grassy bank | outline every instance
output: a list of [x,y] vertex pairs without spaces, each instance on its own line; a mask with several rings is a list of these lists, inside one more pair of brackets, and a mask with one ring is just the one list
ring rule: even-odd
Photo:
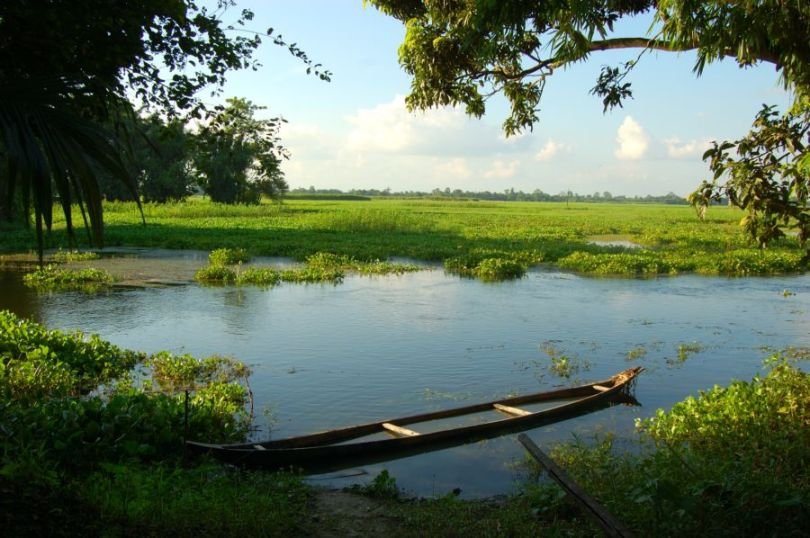
[[[403,257],[444,263],[448,270],[465,275],[487,277],[494,269],[510,276],[520,275],[525,268],[546,262],[586,274],[630,276],[685,273],[747,275],[797,272],[805,270],[804,252],[792,240],[785,240],[764,251],[758,250],[739,229],[740,211],[725,207],[711,208],[707,221],[699,221],[690,207],[644,204],[533,203],[380,199],[365,201],[331,200],[289,200],[282,205],[236,206],[217,205],[199,198],[181,204],[145,205],[146,226],[142,226],[134,203],[105,203],[106,245],[212,250],[225,247],[246,249],[252,255],[286,256],[301,260],[320,252],[366,261]],[[0,250],[7,252],[31,250],[35,244],[33,231],[16,228],[3,229]],[[68,248],[62,222],[56,221],[55,232],[46,239],[50,248]],[[637,243],[640,249],[606,244],[617,241]]]
[[[242,440],[250,427],[248,369],[236,359],[215,356],[204,359],[160,353],[150,356],[123,350],[92,336],[52,331],[0,311],[0,525],[11,536],[36,535],[175,535],[180,536],[385,534],[395,536],[532,536],[539,535],[592,536],[597,532],[553,483],[531,480],[513,497],[496,501],[461,502],[452,492],[439,498],[401,501],[394,477],[385,473],[354,492],[374,499],[373,514],[367,503],[348,511],[345,505],[321,507],[318,494],[294,475],[242,471],[184,457],[183,437]],[[761,377],[712,389],[638,423],[640,447],[630,453],[615,448],[610,437],[554,447],[551,454],[590,493],[639,536],[799,536],[810,524],[810,475],[807,448],[810,442],[810,376],[790,362],[804,354],[794,352],[792,357],[774,356]],[[185,392],[189,393],[190,411],[185,411]]]

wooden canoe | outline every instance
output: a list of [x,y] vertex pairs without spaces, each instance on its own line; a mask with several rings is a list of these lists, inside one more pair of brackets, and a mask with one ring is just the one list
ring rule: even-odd
[[[575,417],[616,402],[627,395],[632,383],[644,368],[634,367],[623,371],[605,380],[579,386],[520,396],[439,411],[420,414],[283,439],[239,444],[215,444],[187,441],[187,446],[195,453],[209,453],[221,461],[235,465],[275,469],[291,467],[313,472],[337,470],[351,466],[383,461],[495,437]],[[434,431],[418,431],[421,426],[429,430],[429,422],[472,414],[482,421],[473,424],[455,425]],[[565,400],[557,405],[532,411],[517,406]],[[488,413],[493,417],[479,417]],[[362,440],[376,435],[377,438]],[[387,434],[379,439],[381,433]]]

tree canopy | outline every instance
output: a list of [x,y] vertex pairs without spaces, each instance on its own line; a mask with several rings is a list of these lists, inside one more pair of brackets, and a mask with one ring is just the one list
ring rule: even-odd
[[[0,165],[0,210],[0,220],[13,220],[33,206],[41,253],[43,226],[51,228],[53,198],[61,200],[69,235],[73,234],[70,206],[77,201],[98,245],[101,241],[101,196],[97,185],[100,172],[122,179],[134,192],[135,182],[121,160],[120,137],[101,126],[104,122],[121,127],[120,114],[133,114],[131,102],[161,114],[199,116],[206,111],[199,94],[202,90],[219,92],[230,70],[259,67],[252,55],[265,35],[305,63],[307,70],[328,81],[330,73],[314,63],[294,44],[289,45],[270,28],[265,32],[251,32],[245,27],[254,15],[246,9],[233,16],[234,0],[218,0],[212,9],[192,0],[152,0],[112,2],[105,0],[5,0],[0,3]],[[225,15],[236,18],[231,24],[224,22]]]
[[[539,107],[546,84],[555,72],[566,65],[585,60],[602,51],[624,49],[634,51],[625,63],[604,67],[590,92],[601,98],[606,112],[633,94],[629,76],[647,51],[696,51],[694,70],[698,76],[712,63],[728,57],[743,67],[763,63],[774,66],[784,86],[797,96],[797,105],[783,119],[797,126],[789,137],[773,134],[779,141],[761,147],[778,162],[771,165],[771,172],[747,174],[751,164],[749,148],[770,138],[777,123],[771,122],[773,110],[757,117],[754,130],[765,131],[758,136],[753,132],[739,141],[719,144],[720,153],[706,153],[715,178],[692,198],[698,205],[723,195],[749,212],[749,222],[779,224],[747,227],[762,243],[781,235],[781,226],[798,226],[800,240],[810,237],[807,198],[808,171],[810,166],[806,125],[810,77],[810,4],[800,1],[762,0],[696,2],[691,0],[601,0],[582,2],[527,0],[453,0],[425,2],[414,0],[365,0],[383,12],[403,21],[407,32],[399,51],[401,66],[413,78],[406,104],[413,110],[449,105],[464,106],[469,115],[480,117],[486,112],[487,98],[502,93],[511,108],[502,126],[508,135],[530,128],[539,120]],[[654,21],[644,35],[621,35],[616,29],[620,21],[645,14]],[[768,189],[753,188],[755,181],[770,182]],[[769,203],[778,192],[781,203]],[[740,186],[751,196],[741,195]]]
[[227,104],[195,138],[194,165],[199,173],[198,181],[213,201],[227,203],[259,203],[262,193],[273,198],[287,191],[287,185],[280,167],[281,159],[288,157],[287,152],[279,145],[278,130],[283,120],[278,118],[258,119],[254,115],[263,108],[243,98],[229,98]]

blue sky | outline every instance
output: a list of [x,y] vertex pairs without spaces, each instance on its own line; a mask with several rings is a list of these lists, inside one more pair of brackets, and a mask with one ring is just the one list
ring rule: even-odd
[[[590,60],[554,74],[549,80],[541,106],[540,121],[531,132],[505,140],[500,127],[506,108],[503,99],[493,98],[483,119],[466,118],[462,110],[443,109],[420,113],[407,113],[403,103],[411,82],[397,62],[397,50],[405,32],[401,24],[356,0],[239,0],[239,6],[252,9],[256,16],[249,26],[259,31],[271,27],[333,73],[332,82],[326,83],[305,74],[305,67],[281,48],[265,42],[257,55],[263,66],[258,70],[230,74],[224,95],[244,97],[268,107],[267,115],[283,115],[282,142],[293,154],[283,167],[290,187],[363,188],[430,191],[434,188],[501,191],[508,189],[557,193],[568,189],[581,193],[604,192],[631,195],[689,193],[709,172],[700,158],[709,141],[741,137],[764,102],[785,108],[790,98],[779,86],[777,74],[769,64],[743,70],[728,60],[709,67],[699,79],[692,74],[693,54],[654,53],[646,55],[632,76],[635,99],[604,115],[601,100],[588,94],[602,66],[634,59],[638,51],[615,51],[592,55]],[[628,25],[634,35],[647,26],[646,20]]]

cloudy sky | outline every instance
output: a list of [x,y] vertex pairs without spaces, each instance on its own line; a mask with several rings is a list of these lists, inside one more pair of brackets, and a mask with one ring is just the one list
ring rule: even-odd
[[[588,61],[557,73],[548,81],[539,120],[533,131],[505,139],[500,126],[505,117],[506,103],[493,98],[483,119],[467,118],[462,111],[448,108],[410,114],[403,105],[411,81],[398,65],[397,50],[405,31],[400,23],[362,5],[362,0],[240,0],[238,5],[252,9],[257,16],[249,25],[258,31],[271,27],[334,73],[330,84],[306,75],[304,66],[280,48],[266,42],[257,55],[263,65],[258,71],[231,74],[225,95],[245,97],[268,108],[267,115],[282,115],[287,121],[280,135],[293,157],[283,165],[290,187],[363,188],[430,191],[434,188],[501,191],[507,189],[556,193],[569,189],[583,194],[608,191],[614,194],[639,195],[690,192],[709,172],[700,157],[710,141],[735,138],[745,133],[762,103],[786,105],[789,100],[770,65],[741,70],[731,61],[713,65],[698,79],[692,72],[694,57],[690,54],[653,53],[644,57],[631,79],[636,97],[621,108],[603,115],[601,100],[588,94],[603,64],[613,65],[635,58],[637,51],[597,53]],[[648,23],[640,21],[635,26],[641,31]]]

